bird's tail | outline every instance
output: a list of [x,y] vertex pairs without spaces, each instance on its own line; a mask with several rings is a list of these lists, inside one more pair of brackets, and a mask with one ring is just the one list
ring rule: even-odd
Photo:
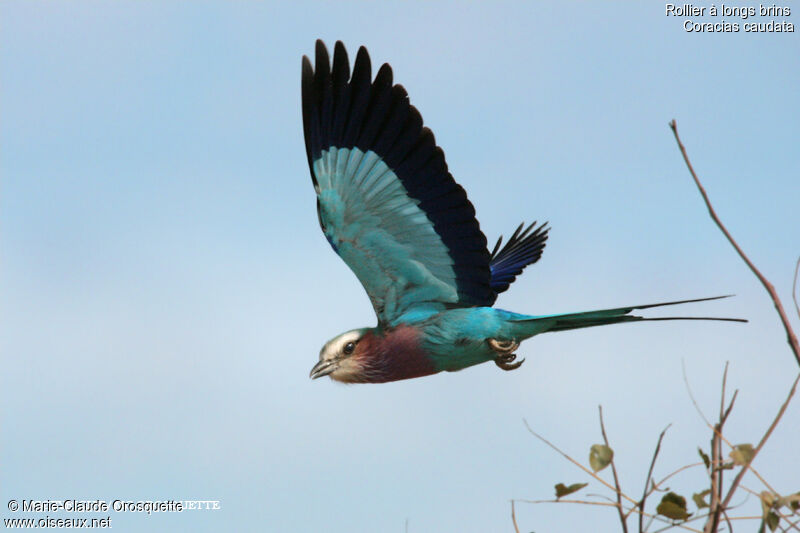
[[685,320],[704,320],[742,322],[748,322],[744,319],[734,318],[704,317],[656,317],[650,318],[629,314],[634,311],[657,307],[680,304],[713,300],[730,297],[731,295],[666,302],[576,313],[533,317],[512,320],[515,338],[523,339],[541,333],[552,331],[559,331],[627,322],[646,321]]

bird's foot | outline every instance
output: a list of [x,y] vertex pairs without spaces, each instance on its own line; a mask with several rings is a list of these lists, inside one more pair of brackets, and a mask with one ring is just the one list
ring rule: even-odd
[[513,352],[519,347],[519,343],[512,340],[499,340],[491,338],[493,339],[488,339],[488,344],[497,354],[494,360],[496,365],[500,368],[507,371],[514,370],[520,367],[524,361],[524,359],[515,363],[516,356]]

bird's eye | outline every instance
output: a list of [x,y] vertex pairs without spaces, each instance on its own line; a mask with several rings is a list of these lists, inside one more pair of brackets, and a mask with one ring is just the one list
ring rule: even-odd
[[344,347],[343,352],[346,356],[352,354],[355,348],[355,343],[353,342],[348,342]]

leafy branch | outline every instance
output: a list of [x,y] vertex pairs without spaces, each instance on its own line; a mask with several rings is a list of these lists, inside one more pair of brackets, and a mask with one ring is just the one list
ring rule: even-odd
[[[616,509],[623,533],[628,533],[628,518],[633,514],[638,515],[638,533],[646,533],[654,521],[663,525],[652,533],[659,533],[675,527],[699,533],[717,533],[723,520],[732,532],[732,522],[747,520],[760,520],[759,533],[769,531],[800,531],[800,492],[782,497],[756,470],[752,464],[781,420],[796,391],[800,379],[798,375],[771,423],[755,447],[750,444],[732,444],[724,435],[724,427],[733,409],[738,389],[727,402],[726,391],[728,368],[727,362],[722,376],[719,416],[713,425],[703,413],[693,395],[684,369],[684,377],[689,395],[695,407],[712,433],[710,458],[700,447],[697,451],[703,461],[685,465],[668,474],[657,483],[652,476],[668,425],[660,434],[650,464],[641,498],[637,501],[623,491],[617,473],[614,456],[604,425],[602,407],[599,408],[600,426],[604,444],[593,444],[590,449],[588,468],[537,433],[524,421],[529,432],[613,493],[613,498],[595,494],[588,495],[587,499],[566,499],[562,497],[581,491],[588,483],[556,484],[555,499],[529,500],[512,500],[512,521],[516,532],[519,533],[515,510],[515,501],[533,504],[560,503],[612,507]],[[744,252],[716,214],[706,191],[695,172],[673,120],[669,124],[687,167],[705,203],[711,218],[741,258],[767,291],[777,312],[786,333],[788,343],[796,361],[800,366],[800,345],[775,288],[764,276]],[[662,487],[667,480],[690,469],[704,465],[709,478],[709,488],[691,496],[698,512],[689,514],[685,497]],[[729,516],[732,498],[740,490],[759,497],[762,509],[760,516]],[[766,489],[758,492],[741,484],[746,472],[752,472]],[[792,289],[792,297],[798,318],[800,314],[797,293],[798,276],[800,272],[800,257],[795,267]],[[657,491],[666,492],[653,513],[646,510],[647,498]],[[737,470],[736,474],[725,491],[724,484],[724,470]],[[610,465],[614,483],[605,480],[597,473]],[[700,520],[705,520],[702,531],[687,525]],[[727,459],[723,455],[723,443],[730,449]]]

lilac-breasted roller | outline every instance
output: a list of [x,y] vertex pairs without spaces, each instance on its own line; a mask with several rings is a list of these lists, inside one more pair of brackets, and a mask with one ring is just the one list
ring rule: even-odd
[[644,318],[630,313],[652,307],[715,299],[705,298],[558,315],[530,316],[491,307],[497,298],[526,267],[540,259],[550,229],[544,224],[521,225],[501,249],[501,237],[491,253],[464,190],[454,181],[445,162],[444,154],[401,85],[394,84],[391,66],[383,63],[373,80],[368,50],[360,47],[351,74],[348,56],[342,42],[336,42],[332,66],[325,45],[317,40],[315,68],[306,56],[302,62],[302,112],[307,156],[317,200],[318,221],[330,245],[355,273],[368,294],[378,318],[378,326],[350,330],[326,342],[310,375],[313,379],[328,375],[339,382],[386,382],[457,370],[493,360],[503,370],[517,369],[523,361],[515,362],[515,351],[522,341],[540,333],[635,321],[687,319],[736,320],[701,317]]

